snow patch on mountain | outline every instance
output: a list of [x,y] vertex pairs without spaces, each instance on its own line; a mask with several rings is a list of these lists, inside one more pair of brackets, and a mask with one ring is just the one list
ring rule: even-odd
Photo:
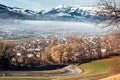
[[61,12],[54,15],[55,16],[70,16],[72,15],[65,13]]

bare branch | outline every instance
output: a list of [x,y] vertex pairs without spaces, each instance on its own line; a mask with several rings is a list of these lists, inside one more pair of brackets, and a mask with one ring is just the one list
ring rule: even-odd
[[[120,0],[100,0],[100,4],[99,5],[103,7],[98,8],[101,10],[97,11],[97,15],[99,19],[99,22],[97,24],[101,23],[102,22],[108,22],[104,24],[106,25],[101,26],[104,27],[104,28],[107,27],[113,26],[111,27],[120,29],[120,24],[119,26],[120,22]],[[106,17],[103,17],[104,16]]]

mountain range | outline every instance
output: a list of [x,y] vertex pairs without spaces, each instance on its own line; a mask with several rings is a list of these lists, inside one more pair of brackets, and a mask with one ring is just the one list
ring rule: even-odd
[[58,7],[49,9],[50,10],[31,11],[33,10],[25,9],[21,8],[13,7],[6,6],[2,4],[0,4],[0,18],[3,19],[16,19],[31,20],[48,20],[63,21],[87,21],[85,20],[90,21],[92,20],[90,19],[94,20],[93,17],[94,19],[97,10],[98,10],[97,6],[88,7],[87,5],[87,7],[83,7],[76,5],[59,5]]

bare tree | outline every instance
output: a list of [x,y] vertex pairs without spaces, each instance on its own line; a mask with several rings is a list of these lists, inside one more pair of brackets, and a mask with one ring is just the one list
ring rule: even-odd
[[99,15],[100,22],[97,23],[106,22],[102,24],[105,24],[102,26],[103,28],[108,27],[112,27],[110,28],[119,30],[120,28],[120,0],[100,0],[100,3],[97,5],[100,5],[99,10],[97,12],[98,17]]
[[10,51],[11,47],[12,49],[12,45],[10,43],[6,42],[0,42],[0,58],[2,61],[0,64],[2,64],[6,70],[6,68],[8,68],[9,63]]

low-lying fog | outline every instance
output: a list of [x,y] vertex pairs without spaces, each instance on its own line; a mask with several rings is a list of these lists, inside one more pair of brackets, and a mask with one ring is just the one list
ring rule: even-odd
[[82,34],[86,33],[95,34],[101,34],[105,31],[104,30],[99,28],[95,26],[96,25],[92,23],[88,23],[74,22],[70,22],[54,21],[40,21],[24,20],[0,20],[0,29],[5,31],[8,32],[14,33],[15,31],[16,35],[18,33],[24,33],[39,34],[43,33],[50,34],[56,34],[71,33],[77,33]]

